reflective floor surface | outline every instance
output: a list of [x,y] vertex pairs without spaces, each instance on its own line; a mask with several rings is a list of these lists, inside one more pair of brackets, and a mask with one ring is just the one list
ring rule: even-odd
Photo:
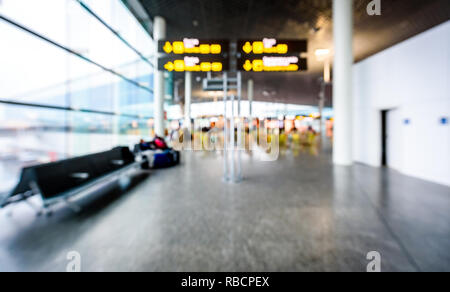
[[68,263],[67,252],[76,251],[81,255],[82,271],[358,271],[365,272],[368,262],[366,256],[370,251],[380,252],[382,271],[450,271],[450,188],[404,176],[394,171],[358,165],[351,167],[332,167],[329,154],[314,156],[305,153],[295,156],[285,152],[277,162],[262,162],[245,154],[243,166],[245,178],[241,184],[223,184],[222,179],[222,158],[214,153],[184,153],[182,166],[136,176],[127,192],[113,185],[104,193],[80,201],[84,211],[76,215],[66,207],[58,208],[52,217],[36,217],[31,209],[24,204],[0,211],[0,271],[65,271]]

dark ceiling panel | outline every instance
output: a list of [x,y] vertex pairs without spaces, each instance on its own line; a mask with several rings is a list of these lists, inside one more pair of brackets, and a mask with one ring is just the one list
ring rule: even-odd
[[[318,94],[318,87],[317,83],[323,64],[317,61],[314,54],[315,49],[328,48],[333,50],[332,33],[332,0],[140,0],[151,17],[162,16],[168,21],[168,38],[178,38],[189,37],[227,39],[274,37],[283,38],[307,38],[309,42],[308,63],[309,73],[280,73],[274,76],[265,74],[254,75],[257,88],[273,85],[274,89],[269,91],[278,93],[269,99],[278,101],[304,104],[317,103],[314,99]],[[382,0],[382,16],[369,16],[365,11],[370,0],[354,0],[354,46],[355,60],[359,61],[446,21],[450,19],[450,0]],[[283,89],[275,88],[279,84],[283,84]],[[258,99],[267,99],[263,96],[257,96]]]

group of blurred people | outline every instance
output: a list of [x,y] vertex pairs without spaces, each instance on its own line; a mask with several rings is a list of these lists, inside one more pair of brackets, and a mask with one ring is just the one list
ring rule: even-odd
[[[295,127],[288,130],[283,128],[277,129],[259,128],[255,127],[251,130],[247,124],[244,130],[243,128],[241,139],[239,139],[238,130],[236,127],[234,140],[237,147],[244,148],[245,151],[250,152],[255,149],[254,147],[266,148],[273,147],[277,140],[281,155],[291,151],[296,156],[303,152],[309,153],[313,155],[318,155],[321,141],[319,133],[310,125],[299,128]],[[181,145],[186,145],[185,136],[189,135],[191,149],[186,150],[206,151],[223,150],[225,141],[223,127],[218,127],[215,122],[211,122],[209,126],[199,127],[191,132],[181,128],[173,129],[169,136],[170,146]],[[229,136],[227,140],[229,144],[231,140]],[[239,140],[242,144],[237,144]]]
[[291,150],[295,157],[302,152],[308,152],[313,155],[318,155],[320,139],[320,134],[314,130],[312,126],[308,126],[306,129],[301,131],[295,128],[288,133],[283,130],[280,130],[279,140],[280,148],[282,154],[286,152],[286,150]]

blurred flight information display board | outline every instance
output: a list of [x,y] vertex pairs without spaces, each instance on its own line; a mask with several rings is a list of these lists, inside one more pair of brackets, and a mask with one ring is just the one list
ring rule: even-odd
[[187,54],[194,55],[196,54],[201,55],[219,55],[228,53],[229,49],[229,41],[223,40],[204,40],[192,38],[185,38],[182,40],[164,40],[158,42],[158,51],[162,53],[178,55],[183,55]]
[[273,38],[265,38],[261,40],[239,40],[237,44],[238,46],[238,50],[243,56],[248,55],[260,55],[265,54],[278,55],[282,55],[300,53],[307,52],[307,40],[280,40]]
[[182,40],[164,40],[158,42],[158,52],[166,54],[167,55],[158,59],[158,70],[165,70],[171,72],[221,72],[229,70],[229,58],[227,57],[229,52],[229,41],[223,40],[204,40],[193,38],[185,38]]
[[215,56],[211,55],[205,56],[194,56],[168,56],[159,58],[158,63],[158,70],[164,71],[175,72],[221,72],[229,70],[229,59],[221,56]]
[[256,56],[240,58],[238,61],[238,70],[242,71],[253,72],[290,72],[307,71],[307,60],[303,58],[296,56],[266,56]]
[[[205,40],[193,38],[185,38],[182,40],[163,40],[158,42],[158,52],[166,55],[158,59],[158,69],[173,72],[218,72],[229,71],[230,41],[224,40]],[[237,45],[237,70],[251,72],[295,72],[307,70],[307,60],[300,57],[300,54],[307,52],[307,40],[280,40],[273,38],[265,38],[258,40],[254,39],[244,40],[238,40]]]
[[237,43],[240,56],[237,63],[238,65],[238,70],[250,72],[290,72],[307,71],[307,59],[300,57],[300,54],[307,52],[307,40],[280,40],[273,38],[265,38],[261,40],[239,40]]

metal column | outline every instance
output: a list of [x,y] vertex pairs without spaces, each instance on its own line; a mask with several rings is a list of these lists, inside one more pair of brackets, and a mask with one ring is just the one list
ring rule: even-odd
[[227,115],[228,85],[228,79],[227,72],[223,72],[223,89],[224,99],[223,97],[224,103],[224,132],[223,136],[224,150],[223,156],[224,154],[224,175],[223,179],[227,182],[229,180],[228,167],[228,124]]
[[242,75],[240,71],[238,71],[237,74],[237,84],[238,106],[238,118],[239,120],[237,132],[237,150],[238,148],[237,155],[237,174],[236,181],[240,181],[243,179],[242,174],[242,155],[241,155],[244,148],[242,144],[243,126],[244,121],[243,121],[241,113],[242,88]]
[[[254,89],[254,82],[251,78],[249,81],[248,79],[248,90],[247,88],[248,93],[249,109],[249,119],[251,123],[253,120],[253,107]],[[251,125],[252,127],[252,124]]]
[[236,181],[235,172],[235,156],[236,152],[235,137],[235,97],[233,94],[231,97],[231,107],[230,128],[230,152],[231,156],[230,171],[230,178],[231,182],[235,182]]
[[[242,88],[242,76],[239,72],[236,79],[230,78],[226,72],[223,75],[224,113],[224,174],[223,179],[227,182],[240,182],[242,179],[242,165],[241,160],[242,142],[243,124],[241,112]],[[228,91],[230,88],[229,82],[236,82],[236,86],[232,85],[231,88],[236,88],[238,95],[234,95],[230,96],[230,104],[228,101]],[[231,107],[231,114],[229,117],[228,108],[229,104]],[[236,97],[238,102],[237,105],[237,117],[236,114]],[[236,139],[236,135],[235,128],[237,125],[237,142]]]
[[323,127],[324,125],[323,112],[325,104],[325,97],[326,91],[325,93],[326,87],[326,83],[322,81],[321,84],[321,89],[319,95],[319,104],[318,104],[320,119],[320,127],[319,125],[320,139],[324,138],[323,137]]
[[251,78],[249,81],[248,79],[248,86],[247,90],[249,105],[249,146],[251,151],[253,151],[253,143],[256,143],[257,135],[253,125],[254,118],[253,117],[253,109],[254,89],[254,82]]
[[192,92],[192,72],[185,72],[185,98],[184,109],[185,111],[184,116],[185,120],[184,123],[184,127],[190,130],[190,132],[192,127],[191,122],[191,112]]

